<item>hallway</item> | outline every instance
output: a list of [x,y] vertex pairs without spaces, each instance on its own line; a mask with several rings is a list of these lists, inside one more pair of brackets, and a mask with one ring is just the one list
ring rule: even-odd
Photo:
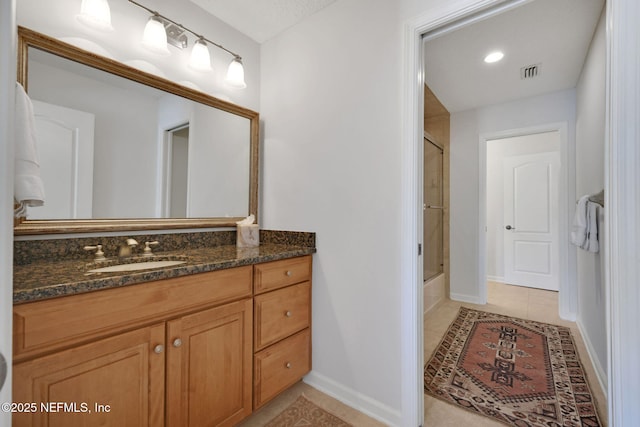
[[[488,305],[469,304],[446,300],[426,314],[424,318],[424,355],[426,363],[439,343],[442,336],[456,316],[461,306],[511,316],[529,319],[541,322],[550,323],[571,328],[572,334],[580,355],[592,392],[597,403],[599,416],[602,422],[606,424],[606,402],[604,394],[599,384],[584,343],[576,323],[560,319],[558,315],[558,296],[557,292],[508,285],[495,282],[488,282]],[[475,427],[484,427],[503,426],[503,424],[452,406],[425,394],[425,427],[441,427],[467,425],[471,425]]]

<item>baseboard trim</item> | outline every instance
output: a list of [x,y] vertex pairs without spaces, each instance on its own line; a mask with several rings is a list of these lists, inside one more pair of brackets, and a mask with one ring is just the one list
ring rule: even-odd
[[455,301],[475,304],[484,305],[484,302],[481,301],[480,297],[476,296],[472,296],[464,294],[451,293],[450,295],[450,299]]
[[590,340],[588,335],[585,333],[584,328],[579,319],[576,322],[578,329],[585,344],[586,349],[592,365],[594,369],[600,386],[606,399],[607,399],[607,377],[605,372],[599,360],[595,357],[596,353],[594,348]]
[[501,276],[493,276],[487,275],[487,280],[489,281],[501,283],[506,283],[505,278]]
[[304,377],[303,381],[309,385],[351,407],[391,427],[397,427],[401,425],[402,413],[372,398],[350,388],[314,371]]

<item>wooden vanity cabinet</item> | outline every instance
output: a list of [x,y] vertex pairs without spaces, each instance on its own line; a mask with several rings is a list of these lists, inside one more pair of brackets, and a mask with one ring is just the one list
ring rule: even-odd
[[[110,426],[165,426],[170,427],[233,426],[304,376],[311,368],[311,255],[151,282],[18,305],[14,306],[13,402],[37,404],[33,412],[13,413],[13,426],[18,427],[47,426],[51,427]],[[51,405],[45,412],[40,403]]]
[[[14,414],[14,427],[33,426],[68,427],[101,425],[114,426],[233,426],[252,412],[252,308],[251,289],[252,267],[248,266],[125,287],[14,306],[14,317],[19,320],[14,332],[14,342],[19,342],[14,360],[13,402],[35,402],[38,406],[33,413]],[[48,341],[40,331],[75,318],[78,323],[71,328],[76,334],[60,331]],[[41,402],[61,402],[77,406],[78,414],[73,407],[55,407],[56,412],[45,412],[40,406]],[[127,325],[123,326],[118,316],[121,303],[129,306]],[[99,319],[110,310],[113,314],[105,324],[91,320],[90,312]],[[199,292],[185,294],[192,282],[198,283]],[[44,351],[34,357],[33,342]],[[211,300],[211,295],[224,295],[218,304]],[[53,324],[38,326],[37,321],[45,318]],[[184,303],[176,306],[173,297]],[[85,404],[90,412],[82,412]]]

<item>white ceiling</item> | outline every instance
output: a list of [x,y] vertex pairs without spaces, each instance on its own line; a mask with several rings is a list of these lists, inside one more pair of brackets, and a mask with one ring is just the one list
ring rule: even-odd
[[[522,6],[425,42],[425,78],[429,87],[450,112],[457,112],[531,96],[575,87],[605,0],[536,0]],[[520,67],[541,63],[539,75],[531,80],[520,80]],[[499,63],[487,64],[483,62],[484,56],[492,50],[502,50],[506,56]]]
[[[575,87],[577,83],[593,34],[606,0],[533,0],[506,12],[430,39],[425,42],[425,76],[427,84],[450,112],[456,112]],[[332,0],[189,0],[259,43],[266,41],[336,1]],[[539,63],[539,75],[532,80],[520,80],[520,68]],[[483,59],[488,52],[499,49],[505,53],[504,60],[494,64],[484,64]]]
[[226,23],[260,43],[264,42],[290,27],[334,2],[335,0],[190,0],[194,3]]

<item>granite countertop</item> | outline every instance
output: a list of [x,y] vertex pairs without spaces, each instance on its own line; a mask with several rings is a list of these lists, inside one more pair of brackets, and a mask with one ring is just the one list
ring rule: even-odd
[[[259,263],[312,254],[316,252],[314,247],[301,246],[273,243],[267,243],[255,248],[238,248],[234,245],[228,245],[155,253],[156,258],[169,258],[182,259],[184,256],[187,263],[161,269],[103,273],[87,273],[91,269],[106,265],[85,260],[40,261],[28,264],[14,266],[14,284],[13,303],[18,304],[41,300],[50,298],[124,286],[156,280],[176,277]],[[142,261],[154,261],[151,257]]]

